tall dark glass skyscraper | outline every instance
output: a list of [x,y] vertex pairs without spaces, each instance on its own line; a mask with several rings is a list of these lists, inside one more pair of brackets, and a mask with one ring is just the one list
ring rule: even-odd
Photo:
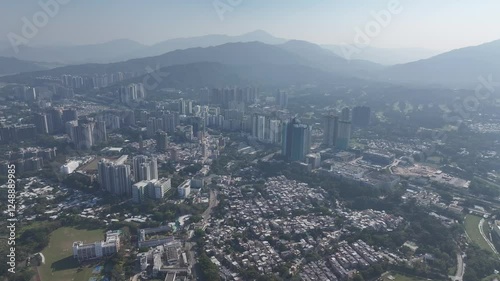
[[342,110],[340,119],[341,119],[338,124],[338,135],[335,146],[338,149],[342,150],[346,150],[350,147],[349,146],[351,135],[351,113],[350,108],[346,107]]
[[290,161],[303,161],[310,150],[311,136],[311,127],[301,123],[295,118],[288,122],[283,125],[282,138],[282,154]]
[[287,108],[288,104],[288,93],[284,91],[280,90],[277,90],[275,97],[276,103],[279,108],[283,109]]
[[352,125],[354,126],[361,127],[365,127],[369,126],[370,122],[371,111],[370,107],[364,106],[358,106],[353,108],[352,115]]
[[323,117],[324,124],[323,129],[323,145],[327,146],[328,147],[334,147],[336,144],[338,136],[339,126],[339,117],[334,114],[328,114]]

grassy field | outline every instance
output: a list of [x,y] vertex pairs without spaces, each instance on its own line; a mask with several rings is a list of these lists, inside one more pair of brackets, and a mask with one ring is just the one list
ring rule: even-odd
[[[382,277],[382,281],[428,281],[431,279],[424,279],[416,277],[412,277],[394,273],[389,273],[391,274],[386,274],[386,275]],[[391,278],[392,277],[394,278]]]
[[494,274],[496,275],[492,275],[487,277],[481,280],[484,281],[491,281],[500,280],[500,275],[498,274]]
[[93,264],[79,268],[79,263],[73,259],[72,252],[72,245],[74,241],[92,242],[104,239],[104,230],[83,230],[67,227],[63,227],[56,230],[51,234],[49,244],[42,252],[45,257],[46,263],[39,268],[39,270],[41,277],[41,281],[87,281],[92,275]]
[[467,215],[465,221],[465,228],[468,235],[473,242],[483,249],[493,252],[492,250],[482,236],[479,231],[479,230],[478,226],[481,219],[481,217],[472,215]]
[[456,265],[451,266],[448,270],[448,275],[450,276],[454,276],[456,273],[457,269]]

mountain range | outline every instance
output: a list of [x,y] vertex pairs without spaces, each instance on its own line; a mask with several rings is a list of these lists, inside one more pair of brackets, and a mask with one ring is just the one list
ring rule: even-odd
[[105,63],[115,60],[120,60],[119,58],[135,51],[138,51],[146,46],[134,41],[125,39],[121,39],[100,44],[71,46],[18,46],[18,53],[12,47],[8,47],[0,51],[0,56],[7,57],[14,57],[19,59],[31,61],[50,62],[62,64],[79,64],[91,62],[101,62]]
[[[402,64],[429,58],[442,53],[442,51],[433,50],[421,48],[380,48],[367,46],[363,48],[360,48],[358,52],[352,54],[351,59],[366,60],[389,66],[389,65]],[[320,45],[324,48],[332,51],[343,58],[345,56],[342,45]]]
[[487,77],[491,75],[494,81],[500,80],[500,40],[496,40],[488,43],[454,50],[426,59],[390,67],[384,72],[384,77],[392,81],[396,81],[414,83],[439,84],[454,88],[459,88],[463,87],[474,88],[479,82],[479,76]]
[[100,74],[116,72],[145,72],[149,69],[155,69],[168,66],[179,65],[201,62],[212,62],[229,65],[249,66],[254,65],[286,65],[292,67],[298,65],[305,66],[346,76],[356,76],[382,68],[380,65],[366,61],[360,61],[356,60],[348,61],[314,44],[303,41],[290,41],[277,45],[270,45],[255,41],[251,42],[228,43],[212,47],[199,47],[173,51],[157,56],[140,58],[116,63],[102,64],[90,63],[92,64],[72,65],[47,70],[42,73],[31,73],[36,76],[45,75],[58,76],[64,74],[82,75],[95,73]]
[[28,72],[44,70],[50,68],[43,64],[29,61],[25,61],[10,57],[0,57],[0,76],[5,75],[13,74],[21,72]]
[[[236,36],[222,35],[209,35],[194,37],[178,38],[166,40],[149,46],[127,39],[120,39],[98,44],[75,46],[20,46],[17,54],[7,41],[0,41],[0,56],[9,57],[14,57],[22,60],[52,62],[63,64],[104,63],[117,62],[137,58],[156,56],[172,51],[200,47],[218,46],[226,43],[247,42],[251,42],[256,41],[272,45],[282,44],[290,40],[276,37],[262,30],[255,31]],[[439,52],[422,49],[386,49],[370,47],[365,47],[359,54],[355,54],[351,59],[366,60],[385,65],[404,63],[421,59],[427,58]],[[322,45],[321,47],[332,51],[343,58],[342,50],[339,45]]]
[[[305,77],[311,77],[305,72],[327,74],[333,77],[349,77],[397,83],[410,83],[422,85],[438,85],[455,88],[466,87],[474,87],[477,83],[479,76],[500,76],[500,40],[480,45],[455,50],[417,61],[389,66],[385,66],[367,60],[355,59],[348,60],[331,50],[332,46],[327,48],[305,41],[279,39],[260,31],[242,35],[234,40],[249,40],[257,37],[261,40],[247,42],[227,43],[205,47],[196,47],[181,49],[187,46],[199,44],[216,44],[221,41],[227,41],[230,36],[209,36],[171,40],[164,47],[158,48],[155,52],[167,47],[178,49],[155,56],[148,56],[111,63],[90,63],[60,67],[48,70],[25,68],[32,63],[26,62],[24,68],[14,68],[8,73],[41,70],[37,72],[24,74],[20,76],[33,76],[71,74],[78,75],[85,74],[121,72],[133,72],[144,73],[148,70],[166,67],[202,63],[215,63],[232,67],[252,67],[256,69],[272,66],[282,70],[286,68],[292,72],[297,69],[296,73],[303,73]],[[117,54],[136,48],[136,52],[145,51],[137,45],[128,41],[123,41],[124,48],[111,44],[105,45],[111,49],[121,49],[113,53]],[[104,58],[108,53],[101,49],[96,47]],[[291,75],[288,83],[294,84]],[[265,72],[272,76],[281,74]],[[11,76],[1,80],[15,79]],[[34,67],[41,65],[35,63]],[[206,38],[212,38],[210,42]],[[15,60],[11,62],[22,62]]]
[[9,57],[13,57],[24,60],[50,62],[54,62],[63,64],[104,63],[117,62],[137,58],[156,56],[172,51],[200,47],[207,47],[221,45],[226,43],[245,42],[257,41],[268,44],[281,44],[287,41],[286,39],[277,38],[263,31],[258,30],[256,31],[236,36],[222,35],[209,35],[193,37],[169,39],[149,46],[127,39],[120,39],[98,44],[74,46],[20,46],[17,54],[11,46],[6,42],[0,43],[0,56]]

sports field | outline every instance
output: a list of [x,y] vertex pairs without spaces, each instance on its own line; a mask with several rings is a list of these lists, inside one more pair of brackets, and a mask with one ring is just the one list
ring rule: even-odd
[[481,217],[473,215],[467,215],[465,221],[465,227],[468,237],[476,244],[483,249],[493,252],[489,245],[488,244],[484,239],[481,234],[479,230],[479,223],[481,219]]
[[78,262],[72,257],[72,245],[74,241],[93,242],[105,239],[104,238],[104,230],[84,230],[67,227],[62,227],[51,233],[49,245],[41,251],[45,257],[46,263],[39,267],[40,276],[42,281],[88,281],[90,277],[94,276],[92,273],[95,263],[81,267]]

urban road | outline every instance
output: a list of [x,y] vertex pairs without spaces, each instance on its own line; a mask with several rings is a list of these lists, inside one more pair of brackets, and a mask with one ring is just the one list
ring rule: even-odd
[[465,264],[463,261],[463,259],[461,253],[457,253],[457,270],[455,276],[450,276],[450,278],[454,281],[462,281],[465,270]]
[[492,250],[494,253],[498,255],[498,253],[495,247],[488,237],[485,235],[483,227],[485,220],[484,218],[481,218],[480,222],[479,222],[478,226],[480,233],[481,234],[483,238]]
[[[209,205],[208,207],[202,215],[202,221],[200,222],[204,227],[208,221],[209,220],[214,207],[216,207],[219,203],[217,199],[218,193],[216,190],[211,189],[209,193],[210,194],[209,199]],[[195,253],[193,249],[193,247],[197,244],[193,242],[186,242],[185,245],[185,250],[188,254],[189,262],[193,267],[193,271],[194,279],[192,280],[197,280],[196,274],[196,270],[194,268],[195,263],[196,265]],[[212,177],[207,177],[210,178]]]

